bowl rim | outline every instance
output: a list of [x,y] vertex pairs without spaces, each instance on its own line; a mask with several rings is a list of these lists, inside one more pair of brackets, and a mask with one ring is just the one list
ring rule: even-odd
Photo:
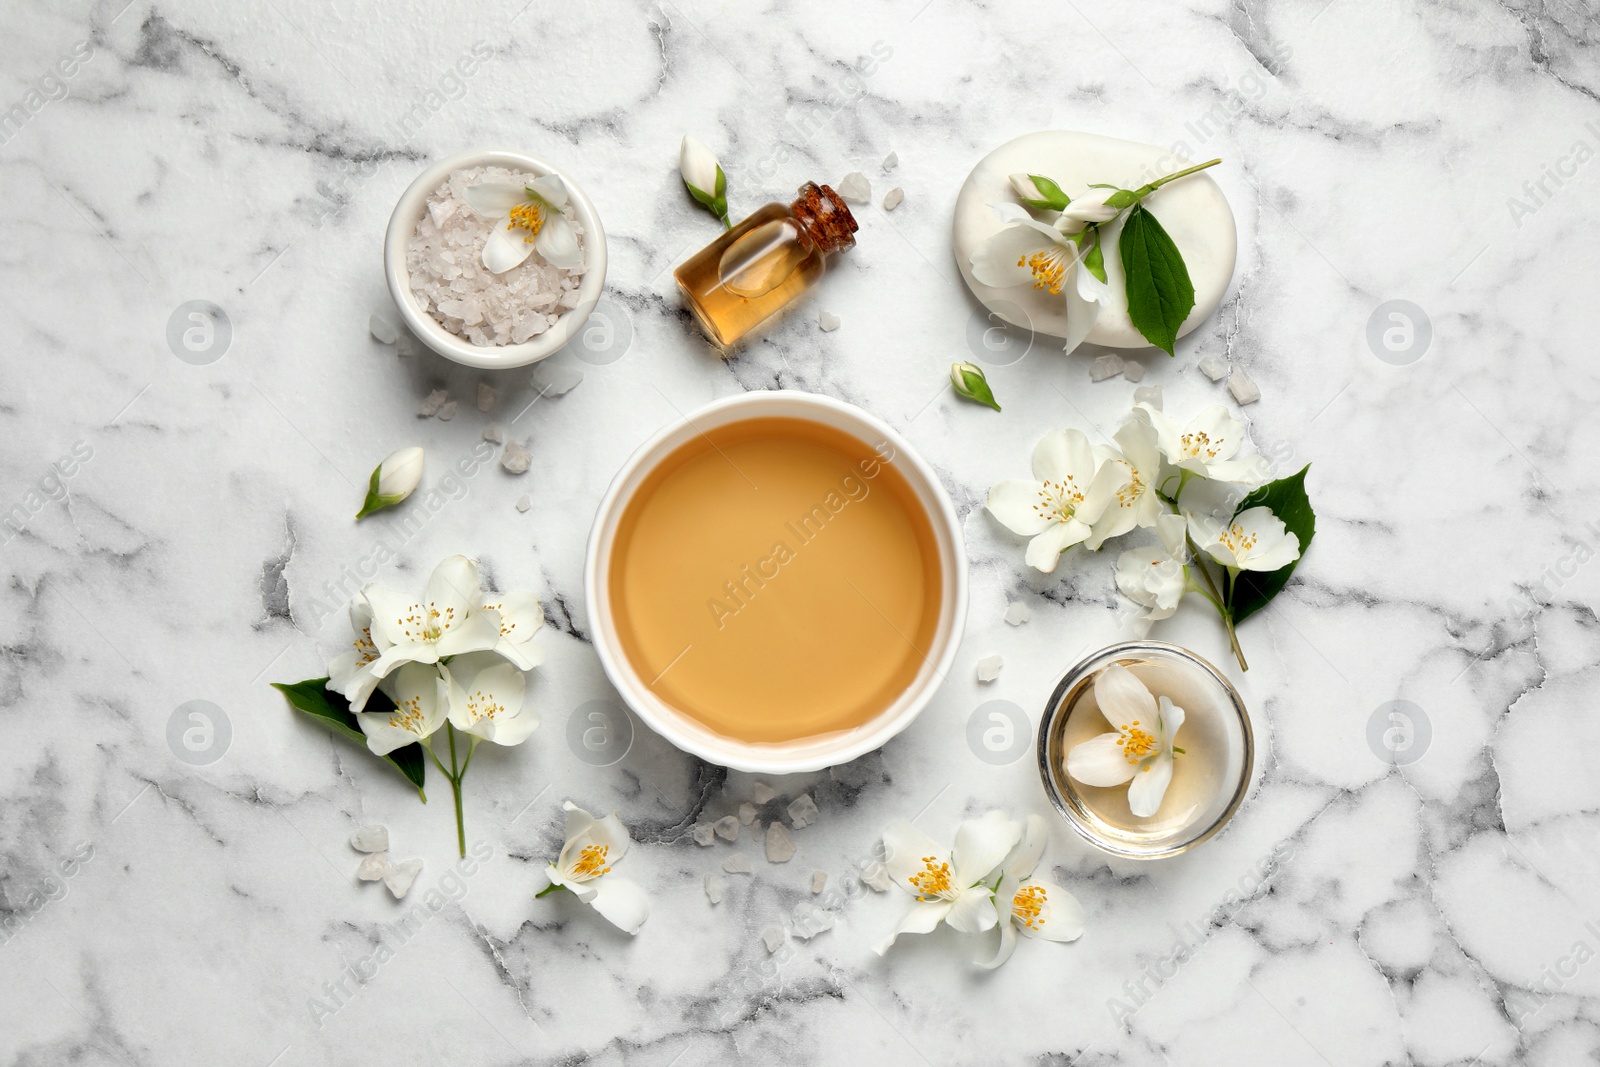
[[[630,712],[677,748],[719,766],[743,772],[777,774],[811,772],[846,763],[879,748],[910,725],[928,705],[949,676],[963,638],[969,598],[968,562],[960,520],[937,474],[904,437],[884,421],[852,404],[800,390],[762,390],[721,398],[668,422],[636,448],[613,478],[597,509],[585,551],[584,576],[592,640],[605,674]],[[943,642],[899,699],[868,724],[840,733],[837,747],[786,754],[778,746],[743,742],[709,732],[695,736],[682,729],[676,713],[647,691],[616,641],[601,577],[610,558],[601,559],[602,543],[614,536],[615,528],[638,483],[628,484],[670,454],[677,443],[664,447],[687,428],[700,432],[696,420],[748,408],[748,417],[759,417],[764,409],[798,418],[795,407],[826,411],[888,441],[897,451],[895,462],[904,462],[917,497],[924,502],[941,547],[948,544],[949,558],[940,562],[947,585],[935,640]]]
[[[1088,655],[1066,671],[1054,689],[1040,719],[1036,747],[1039,770],[1044,791],[1059,814],[1080,837],[1099,850],[1120,858],[1143,861],[1164,859],[1183,854],[1221,832],[1229,824],[1248,794],[1254,771],[1254,736],[1250,714],[1236,688],[1213,664],[1188,648],[1167,642],[1137,639],[1114,643]],[[1159,851],[1134,850],[1107,842],[1084,825],[1057,784],[1056,761],[1051,758],[1050,741],[1057,718],[1063,716],[1064,697],[1102,667],[1116,659],[1149,652],[1171,655],[1201,669],[1218,684],[1242,726],[1243,756],[1239,780],[1225,809],[1199,834]]]
[[[509,150],[477,149],[450,155],[425,168],[399,196],[386,229],[383,252],[386,281],[392,298],[408,328],[433,351],[455,362],[482,369],[511,369],[529,365],[556,353],[576,335],[595,308],[603,292],[608,260],[604,227],[590,199],[569,173],[537,157]],[[482,347],[448,332],[427,312],[422,309],[410,289],[406,257],[409,242],[430,194],[455,171],[468,167],[495,165],[559,177],[565,185],[575,214],[585,231],[585,256],[587,268],[580,282],[578,303],[542,334],[520,344]]]

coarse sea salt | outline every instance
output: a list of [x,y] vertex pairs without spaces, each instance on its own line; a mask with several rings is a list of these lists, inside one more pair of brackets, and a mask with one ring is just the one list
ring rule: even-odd
[[[410,288],[420,304],[447,331],[481,347],[523,343],[545,332],[578,301],[577,291],[585,266],[569,271],[550,266],[536,250],[520,265],[496,276],[483,267],[482,253],[493,226],[504,225],[505,220],[484,218],[472,210],[465,200],[465,188],[481,182],[527,182],[538,176],[501,167],[475,167],[456,171],[429,196],[427,211],[419,221],[408,246],[406,260]],[[586,248],[585,230],[569,210],[568,216],[581,251]]]

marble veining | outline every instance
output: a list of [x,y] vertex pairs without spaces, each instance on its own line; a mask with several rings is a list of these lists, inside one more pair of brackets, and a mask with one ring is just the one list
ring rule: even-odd
[[[1591,711],[1600,665],[1594,280],[1600,267],[1600,13],[1586,0],[972,4],[949,0],[784,5],[712,0],[380,4],[377,0],[27,0],[0,13],[0,171],[9,204],[1,286],[0,722],[0,1063],[669,1063],[1571,1065],[1600,1059],[1600,721]],[[910,816],[937,838],[988,807],[1047,812],[1030,752],[988,763],[965,740],[977,707],[1005,699],[1034,723],[1055,680],[1079,657],[1123,635],[1108,556],[1069,559],[1053,577],[1025,570],[1021,545],[981,510],[988,485],[1023,471],[1032,442],[1051,425],[1109,435],[1132,399],[1125,379],[1090,383],[1091,346],[1065,357],[1044,341],[987,366],[1003,415],[957,400],[944,376],[986,326],[948,248],[953,197],[974,161],[1012,136],[1076,128],[1211,157],[1239,224],[1239,264],[1222,308],[1167,356],[1136,354],[1172,412],[1230,400],[1195,364],[1216,352],[1249,371],[1265,398],[1244,410],[1254,445],[1284,474],[1309,462],[1319,535],[1289,591],[1242,630],[1253,669],[1239,675],[1261,747],[1252,795],[1227,833],[1187,856],[1146,866],[1106,860],[1057,826],[1042,867],[1083,901],[1088,932],[1066,947],[1026,942],[1000,972],[978,972],[954,936],[906,937],[881,961],[869,951],[906,903],[861,881],[884,823]],[[613,471],[656,427],[717,396],[781,386],[860,404],[899,428],[937,469],[964,519],[974,587],[958,666],[919,722],[879,752],[835,771],[774,781],[763,823],[804,793],[821,809],[788,865],[767,864],[757,832],[704,848],[688,832],[756,795],[753,778],[697,763],[641,729],[616,763],[585,764],[566,738],[575,713],[615,701],[591,648],[580,571],[590,518]],[[584,183],[610,234],[609,343],[555,358],[585,376],[570,394],[541,398],[524,371],[486,375],[371,340],[368,316],[390,311],[378,251],[393,201],[427,162],[473,146],[502,146],[554,160]],[[313,677],[343,640],[342,606],[364,579],[416,586],[444,554],[473,552],[500,588],[536,588],[546,606],[541,729],[523,749],[481,753],[469,782],[470,868],[455,862],[448,793],[436,779],[429,805],[365,754],[290,714],[267,681]],[[669,270],[717,232],[678,183],[677,143],[691,131],[722,156],[735,214],[858,169],[873,183],[857,242],[805,304],[724,363],[678,304]],[[632,940],[569,899],[537,899],[567,799],[622,816],[638,844],[625,864],[653,896],[654,916]],[[356,878],[349,832],[376,821],[426,866],[404,907]],[[409,443],[428,449],[427,500],[352,524],[371,466]],[[1220,628],[1189,605],[1155,632],[1226,664]],[[228,333],[197,354],[168,338],[192,300],[222,308]],[[470,462],[490,422],[533,452],[525,476]],[[171,732],[189,701],[208,701],[215,731],[202,763]],[[769,954],[759,935],[815,905],[835,926]],[[702,885],[736,851],[752,860],[713,908]],[[461,401],[450,422],[413,414],[435,387]],[[980,686],[972,666],[997,652],[1001,677]],[[491,412],[471,403],[482,381],[499,390]],[[1001,621],[1016,599],[1033,609],[1024,626]]]

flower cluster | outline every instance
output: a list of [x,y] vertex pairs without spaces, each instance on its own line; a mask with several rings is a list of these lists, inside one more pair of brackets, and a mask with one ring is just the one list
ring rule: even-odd
[[873,949],[882,956],[902,933],[928,933],[943,923],[961,932],[979,934],[999,930],[997,943],[975,961],[981,966],[994,969],[1008,960],[1016,947],[1017,934],[1054,941],[1073,941],[1083,934],[1085,913],[1073,895],[1050,882],[1032,878],[1049,837],[1045,819],[1032,813],[1022,826],[1000,811],[990,811],[981,817],[963,822],[958,828],[953,846],[947,850],[903,819],[893,823],[884,831],[885,866],[893,881],[916,899],[911,909],[891,934]]
[[[539,726],[539,715],[527,695],[525,672],[542,663],[542,651],[532,640],[544,621],[539,603],[531,593],[484,593],[475,561],[456,554],[435,567],[421,599],[374,584],[364,588],[350,606],[354,637],[350,649],[330,662],[327,687],[345,697],[372,753],[382,756],[419,742],[453,785],[462,848],[460,784],[479,741],[510,747],[522,743]],[[450,764],[447,768],[432,745],[441,727],[447,734]],[[365,710],[373,692],[382,690],[394,707],[380,711]],[[457,731],[467,736],[464,757],[457,753]]]
[[[1253,585],[1243,593],[1236,587],[1241,571],[1287,575],[1306,546],[1271,505],[1295,508],[1309,543],[1312,518],[1301,475],[1268,484],[1270,469],[1261,455],[1240,455],[1245,427],[1221,406],[1211,406],[1185,422],[1174,419],[1150,403],[1139,403],[1114,437],[1115,447],[1093,446],[1080,430],[1052,430],[1034,447],[1032,479],[1000,481],[989,492],[986,509],[1012,532],[1030,538],[1025,561],[1040,572],[1053,573],[1062,554],[1077,544],[1096,551],[1110,539],[1143,527],[1154,530],[1159,543],[1122,553],[1115,576],[1119,591],[1141,609],[1135,627],[1142,636],[1153,622],[1173,615],[1184,592],[1197,592],[1214,605],[1225,622],[1241,667],[1245,666],[1233,625],[1267,600],[1283,583],[1263,592]],[[1209,558],[1223,573],[1216,580],[1201,559]]]

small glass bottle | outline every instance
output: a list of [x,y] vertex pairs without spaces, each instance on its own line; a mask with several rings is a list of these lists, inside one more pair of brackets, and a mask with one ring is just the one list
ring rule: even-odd
[[842,198],[830,187],[809,182],[800,187],[797,199],[790,205],[768,203],[679,266],[674,273],[685,300],[706,333],[720,347],[727,348],[817,282],[824,272],[824,258],[832,252],[853,248],[857,223]]

